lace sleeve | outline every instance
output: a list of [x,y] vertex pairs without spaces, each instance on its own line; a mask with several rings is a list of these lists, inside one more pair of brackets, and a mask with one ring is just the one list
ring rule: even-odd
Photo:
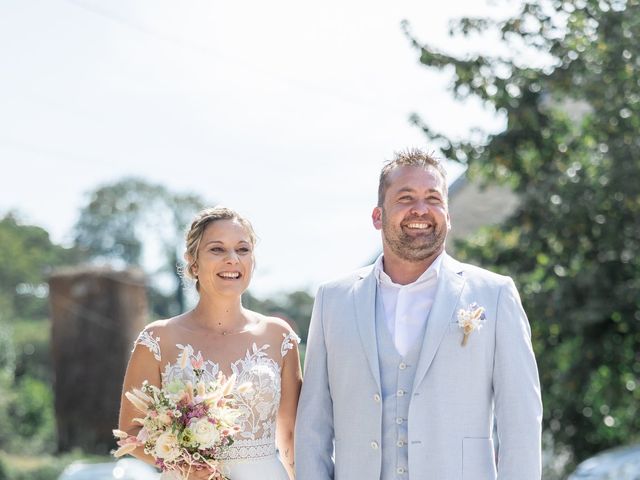
[[300,337],[294,332],[290,332],[289,334],[282,333],[284,339],[281,346],[281,356],[284,357],[287,353],[290,350],[294,348],[293,341],[295,341],[298,345],[301,341]]
[[153,353],[154,357],[157,361],[161,361],[161,354],[159,340],[160,342],[160,337],[153,337],[153,332],[151,331],[143,330],[138,337],[134,343],[134,347],[139,344],[145,346]]

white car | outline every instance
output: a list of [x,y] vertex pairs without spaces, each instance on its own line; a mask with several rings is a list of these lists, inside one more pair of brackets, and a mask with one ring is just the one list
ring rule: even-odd
[[602,452],[580,463],[577,468],[566,480],[640,480],[640,444],[636,445],[616,448]]
[[139,460],[132,458],[123,458],[116,462],[102,463],[86,463],[81,461],[75,462],[68,466],[62,473],[58,480],[158,480],[161,476],[155,468]]

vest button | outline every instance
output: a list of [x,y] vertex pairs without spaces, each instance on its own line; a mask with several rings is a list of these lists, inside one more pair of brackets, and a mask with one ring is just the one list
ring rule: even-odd
[[407,367],[407,365],[403,362],[402,361],[399,365],[399,369],[401,370],[405,370]]
[[373,450],[377,450],[379,447],[378,443],[376,441],[372,441],[370,445]]
[[405,469],[402,467],[398,467],[396,471],[396,472],[398,472],[396,473],[401,475],[405,473]]
[[402,417],[398,417],[396,420],[396,423],[399,425],[403,423],[403,419]]
[[405,446],[405,442],[402,440],[398,440],[396,445],[399,447],[403,447]]
[[397,396],[400,397],[404,396],[405,395],[405,391],[404,391],[400,389],[400,390],[397,391]]

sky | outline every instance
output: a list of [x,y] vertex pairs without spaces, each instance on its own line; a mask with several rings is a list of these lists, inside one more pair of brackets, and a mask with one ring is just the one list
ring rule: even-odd
[[[452,2],[350,0],[243,2],[208,0],[0,0],[0,215],[11,210],[19,212],[23,222],[47,228],[55,242],[70,244],[72,227],[91,190],[131,175],[162,185],[175,192],[200,194],[211,205],[221,204],[235,209],[252,221],[260,239],[256,252],[258,264],[250,290],[262,299],[298,288],[312,293],[319,284],[368,263],[380,249],[380,237],[369,219],[376,200],[378,170],[398,150],[413,147],[435,149],[407,118],[415,111],[434,129],[457,138],[467,138],[472,128],[499,132],[505,120],[473,101],[456,102],[447,91],[449,72],[431,72],[419,64],[419,52],[412,47],[399,25],[406,18],[418,40],[455,54],[480,45],[448,38],[449,19],[467,15],[489,15],[492,11],[483,0],[459,0]],[[462,170],[454,163],[448,169],[453,180]]]

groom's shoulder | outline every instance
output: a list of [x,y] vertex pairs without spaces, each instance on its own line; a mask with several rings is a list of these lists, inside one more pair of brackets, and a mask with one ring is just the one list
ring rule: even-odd
[[453,268],[465,276],[467,280],[474,281],[483,284],[501,286],[512,282],[510,277],[479,266],[468,263],[461,262],[450,257],[451,263],[455,267]]
[[330,280],[321,284],[319,289],[326,290],[332,290],[351,289],[353,285],[370,274],[373,269],[373,265],[369,265]]

